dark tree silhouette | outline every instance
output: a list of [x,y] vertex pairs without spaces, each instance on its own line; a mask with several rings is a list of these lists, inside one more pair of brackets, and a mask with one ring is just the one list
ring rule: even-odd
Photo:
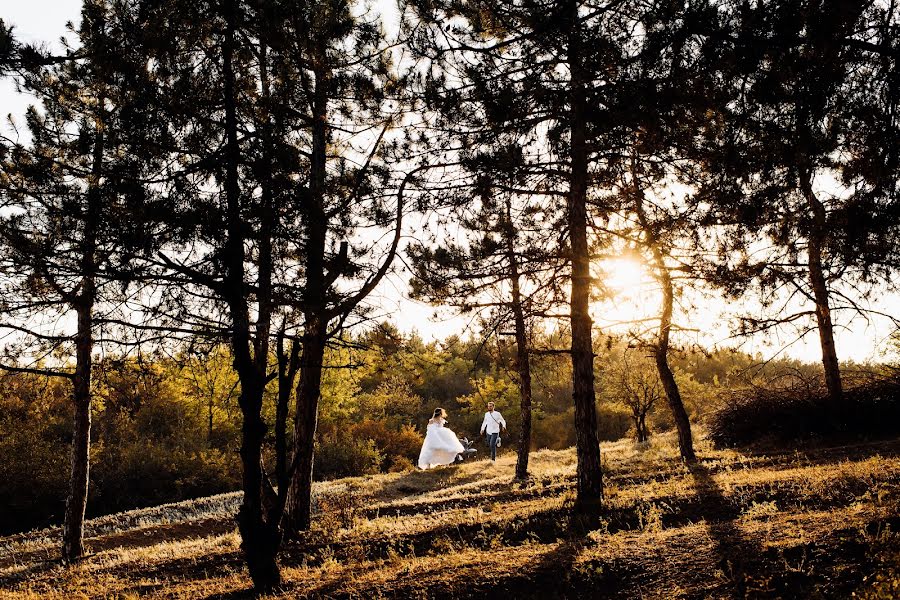
[[696,185],[699,179],[695,158],[702,150],[703,134],[716,124],[713,116],[720,107],[723,96],[717,89],[716,71],[723,20],[716,6],[706,2],[656,5],[642,13],[642,25],[647,34],[641,37],[635,57],[623,71],[621,84],[609,100],[616,120],[620,123],[619,155],[610,159],[615,180],[613,197],[602,199],[617,205],[619,219],[610,224],[610,233],[623,239],[641,254],[660,290],[658,326],[648,341],[645,331],[638,334],[635,342],[651,351],[678,434],[680,452],[685,461],[695,461],[691,425],[669,361],[675,300],[686,278],[701,284],[696,263],[703,263],[702,253],[696,251],[698,223],[694,208],[683,193],[673,191],[672,187]]
[[0,18],[0,75],[4,75],[13,69],[17,62],[19,46],[13,34],[13,27],[6,25],[4,21]]
[[[360,305],[389,269],[400,239],[403,185],[396,179],[391,157],[404,149],[392,131],[395,119],[402,119],[404,87],[390,63],[390,49],[372,15],[353,16],[348,2],[318,3],[299,11],[293,2],[216,2],[179,2],[176,6],[148,6],[140,44],[146,49],[157,87],[153,96],[159,111],[171,116],[171,133],[158,149],[170,157],[171,170],[163,180],[169,211],[161,217],[163,248],[146,275],[165,284],[154,310],[160,321],[228,338],[240,386],[244,502],[238,517],[243,550],[256,590],[270,590],[281,581],[276,557],[282,536],[309,527],[313,450],[325,346],[360,314]],[[280,385],[276,431],[277,498],[261,460],[267,429],[261,414],[266,385],[274,378]],[[286,423],[292,378],[298,377],[292,450],[287,450]],[[279,313],[297,316],[277,331],[273,321]],[[270,373],[271,340],[275,340],[278,368]],[[293,362],[282,345],[287,338],[294,340]],[[177,17],[179,27],[162,26]]]
[[[137,160],[135,149],[142,142],[131,135],[137,122],[147,125],[139,98],[147,83],[139,70],[144,58],[127,49],[119,26],[126,13],[113,13],[103,0],[85,2],[77,35],[83,52],[91,54],[91,61],[45,61],[55,65],[46,69],[33,60],[27,69],[18,65],[23,87],[39,97],[42,106],[29,108],[26,120],[31,139],[27,144],[8,140],[0,178],[4,217],[0,226],[3,256],[4,300],[0,306],[4,318],[0,327],[12,333],[18,342],[5,350],[18,353],[20,361],[2,368],[60,375],[71,381],[74,412],[70,484],[66,504],[63,538],[63,558],[69,562],[83,556],[83,524],[88,495],[90,464],[92,377],[95,345],[114,345],[125,338],[110,334],[110,328],[123,320],[118,308],[130,292],[132,261],[147,243],[139,217],[149,204],[144,182],[155,163]],[[54,327],[54,319],[62,319],[65,325]],[[61,357],[74,355],[74,365]]]
[[[609,159],[619,146],[610,144],[620,135],[620,125],[609,110],[608,95],[619,83],[620,70],[630,59],[633,28],[639,25],[639,11],[620,10],[622,2],[584,2],[570,0],[540,4],[518,3],[495,6],[484,3],[415,2],[417,20],[409,20],[417,42],[431,49],[435,67],[428,71],[435,99],[452,107],[473,87],[481,93],[482,119],[494,131],[517,132],[517,139],[528,140],[529,161],[540,176],[530,191],[542,191],[558,200],[565,217],[564,242],[558,251],[569,260],[569,315],[576,441],[578,458],[576,511],[594,514],[602,501],[602,472],[598,439],[591,315],[589,309],[592,293],[591,258],[600,233],[592,225],[608,211],[591,203],[597,187],[608,185]],[[446,31],[442,26],[452,18],[459,24]]]
[[[775,0],[733,7],[734,31],[722,35],[722,69],[728,101],[722,104],[713,152],[703,162],[712,168],[711,180],[697,200],[710,203],[708,224],[716,228],[711,236],[721,257],[721,265],[710,274],[735,295],[743,294],[751,282],[759,286],[764,305],[771,307],[786,295],[812,307],[767,318],[746,318],[744,332],[763,331],[786,323],[803,324],[812,316],[812,326],[801,326],[801,335],[813,329],[818,331],[827,390],[833,403],[842,397],[842,383],[834,335],[836,310],[865,311],[857,294],[889,282],[897,264],[900,163],[898,109],[898,11],[889,3]],[[753,251],[765,240],[767,252]]]
[[650,436],[650,431],[646,421],[647,415],[663,394],[663,389],[658,374],[650,363],[642,356],[635,356],[638,351],[626,349],[617,365],[614,377],[618,385],[619,398],[630,410],[635,429],[636,442],[646,442]]

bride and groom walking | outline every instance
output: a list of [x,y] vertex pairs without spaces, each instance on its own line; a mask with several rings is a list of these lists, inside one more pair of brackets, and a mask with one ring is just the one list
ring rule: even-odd
[[[419,456],[418,465],[421,469],[426,469],[440,465],[448,465],[456,462],[458,456],[466,451],[466,447],[461,443],[454,432],[445,426],[447,413],[441,408],[436,408],[428,424],[425,439]],[[495,404],[489,401],[480,430],[481,435],[486,433],[492,461],[496,460],[496,449],[499,444],[501,430],[506,430],[506,423],[500,412],[495,410]]]

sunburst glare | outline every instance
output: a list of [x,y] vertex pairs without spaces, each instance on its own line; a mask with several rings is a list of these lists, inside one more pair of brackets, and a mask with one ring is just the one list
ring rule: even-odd
[[653,291],[655,286],[651,275],[646,266],[637,256],[622,256],[603,260],[597,263],[595,272],[600,298],[592,304],[592,312],[598,325],[602,327],[609,326],[623,325],[648,318],[654,311],[655,303]]

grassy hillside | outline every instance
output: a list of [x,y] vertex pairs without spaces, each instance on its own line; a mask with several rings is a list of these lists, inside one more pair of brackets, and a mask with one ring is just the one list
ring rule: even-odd
[[[348,479],[318,484],[316,529],[283,551],[284,598],[455,598],[459,597],[558,598],[852,597],[900,598],[900,441],[763,454],[713,450],[700,443],[701,464],[690,470],[677,460],[672,440],[663,435],[644,448],[625,441],[604,445],[607,505],[599,527],[569,522],[576,464],[573,451],[543,451],[533,454],[533,482],[513,484],[514,456],[508,451],[497,464],[482,461],[430,471]],[[49,530],[0,538],[0,598],[243,598],[248,587],[232,518],[240,496],[228,494],[95,519],[87,527],[92,556],[68,570],[55,561],[58,530]]]

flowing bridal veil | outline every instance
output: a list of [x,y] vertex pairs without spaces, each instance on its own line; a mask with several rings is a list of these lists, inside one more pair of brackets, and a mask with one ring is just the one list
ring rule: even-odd
[[438,415],[436,410],[436,416],[430,420],[428,425],[425,439],[419,456],[418,465],[421,469],[426,469],[440,465],[447,465],[452,464],[460,453],[464,452],[465,448],[459,440],[454,432],[445,426],[446,421],[442,415]]

